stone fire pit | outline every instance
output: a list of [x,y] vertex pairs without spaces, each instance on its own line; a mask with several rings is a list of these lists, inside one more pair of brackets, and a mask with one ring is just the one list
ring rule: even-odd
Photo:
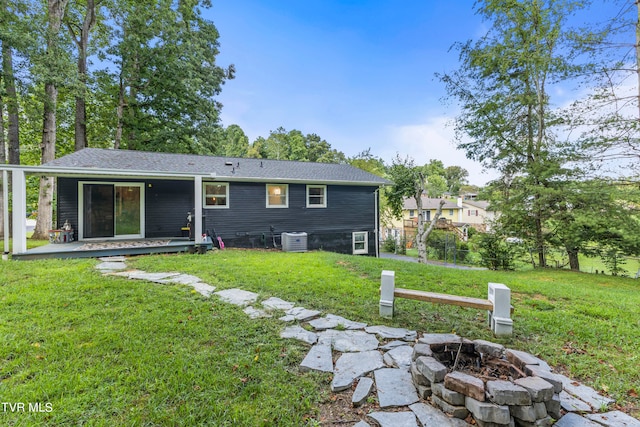
[[560,418],[561,405],[559,394],[562,390],[562,379],[551,371],[550,367],[543,361],[527,353],[506,349],[498,344],[481,340],[471,341],[452,334],[425,334],[414,347],[411,368],[412,379],[422,398],[430,400],[431,404],[453,417],[463,419],[473,417],[479,427],[538,426],[551,426],[553,420]]

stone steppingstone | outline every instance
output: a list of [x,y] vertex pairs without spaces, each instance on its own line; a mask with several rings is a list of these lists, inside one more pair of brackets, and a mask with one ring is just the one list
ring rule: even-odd
[[598,410],[603,406],[607,406],[615,402],[614,400],[603,396],[596,392],[593,388],[586,386],[563,375],[559,375],[562,379],[564,390],[576,397],[592,406],[594,409]]
[[160,281],[167,278],[174,277],[180,275],[180,273],[149,273],[144,271],[136,270],[131,271],[127,271],[114,274],[120,275],[136,280],[145,280],[158,283],[164,283]]
[[432,388],[433,394],[437,396],[446,402],[452,405],[457,406],[461,406],[465,405],[465,396],[461,393],[447,389],[443,383],[433,383]]
[[284,312],[288,316],[292,316],[295,320],[302,321],[308,321],[316,317],[320,314],[320,311],[312,310],[307,309],[302,307],[294,307]]
[[373,350],[378,348],[379,343],[376,337],[363,331],[345,331],[327,330],[318,333],[319,341],[321,343],[331,345],[334,350],[341,352],[361,352]]
[[367,377],[362,377],[358,382],[358,384],[352,396],[352,404],[354,407],[358,407],[362,405],[371,393],[374,383],[372,379]]
[[492,403],[482,402],[467,396],[465,400],[465,405],[477,421],[481,421],[499,424],[509,424],[511,421],[510,411],[508,406],[500,406]]
[[199,282],[197,283],[191,284],[191,285],[195,291],[206,297],[210,297],[210,295],[214,292],[216,288],[215,287],[205,283]]
[[375,370],[374,374],[379,404],[382,409],[394,407],[408,406],[419,401],[419,398],[412,380],[411,375],[408,371],[402,369],[386,368]]
[[446,427],[468,427],[469,425],[463,420],[455,418],[450,418],[434,407],[424,403],[416,403],[409,406],[409,407],[413,412],[423,426]]
[[407,346],[407,342],[406,341],[394,340],[380,347],[381,350],[388,351],[393,349],[397,347],[406,346]]
[[554,386],[547,381],[539,377],[534,376],[521,378],[514,381],[515,384],[526,389],[529,393],[533,402],[543,402],[551,400],[554,394]]
[[[484,382],[480,379],[474,376],[457,371],[455,371],[446,375],[444,381],[445,387],[451,390],[461,393],[478,401],[483,402],[486,400]],[[484,421],[492,421],[490,420],[483,420]]]
[[314,344],[317,342],[318,338],[317,334],[306,330],[300,326],[296,325],[285,328],[280,334],[280,338],[291,338],[299,340],[309,344]]
[[412,361],[412,356],[413,350],[411,346],[405,345],[403,346],[396,347],[388,351],[384,355],[384,360],[386,364],[392,367],[400,368],[406,370],[408,370],[411,365]]
[[258,294],[252,292],[246,291],[239,289],[236,288],[232,289],[228,289],[220,291],[213,293],[216,295],[224,302],[235,305],[244,307],[253,303],[257,300]]
[[476,352],[484,354],[490,357],[497,358],[501,358],[506,350],[503,345],[484,340],[478,340],[473,341],[475,348]]
[[265,311],[260,309],[257,309],[252,306],[248,306],[244,308],[243,312],[248,315],[250,319],[266,318],[271,317],[271,315]]
[[317,330],[321,330],[334,329],[340,326],[341,327],[347,330],[359,330],[363,329],[368,325],[365,323],[352,321],[340,316],[335,315],[331,314],[327,314],[325,317],[313,320],[309,322],[312,327]]
[[490,401],[499,405],[531,405],[532,401],[529,391],[525,388],[511,382],[503,380],[496,380],[492,381],[487,381],[486,386],[486,390]]
[[191,275],[187,274],[179,274],[165,279],[161,279],[156,282],[160,283],[165,284],[171,283],[187,285],[192,285],[201,282],[201,279],[196,276]]
[[567,413],[554,424],[554,427],[602,427],[602,425],[592,421],[577,414],[573,413]]
[[517,350],[511,349],[506,349],[506,356],[507,360],[517,366],[519,369],[524,370],[526,365],[537,365],[541,368],[545,369],[550,372],[552,369],[546,362],[539,358],[529,353]]
[[334,376],[331,387],[333,392],[341,391],[350,388],[354,380],[363,376],[373,371],[384,367],[382,356],[377,350],[372,351],[349,353],[345,353],[340,356],[336,362],[334,370]]
[[114,261],[104,261],[94,267],[102,272],[109,271],[109,272],[114,271],[123,270],[127,268],[126,263],[122,262]]
[[370,427],[372,426],[368,423],[362,420],[361,420],[352,427]]
[[436,395],[432,395],[431,400],[432,404],[437,407],[445,413],[450,415],[455,418],[461,419],[465,419],[469,413],[468,409],[464,406],[458,406],[452,405],[448,403]]
[[326,372],[333,372],[333,363],[331,346],[318,344],[313,346],[312,347],[300,365],[300,370],[303,372],[313,371]]
[[278,310],[284,311],[292,309],[294,306],[294,304],[276,297],[271,297],[261,303],[264,308],[269,311]]
[[524,371],[528,375],[539,377],[543,379],[552,385],[555,393],[557,394],[561,392],[563,388],[563,378],[559,375],[551,372],[543,368],[538,365],[526,365]]
[[376,412],[368,414],[368,417],[373,419],[378,423],[380,427],[418,427],[416,417],[413,412]]
[[434,383],[443,382],[447,373],[447,369],[444,365],[434,358],[426,356],[422,356],[417,358],[415,362],[415,366],[418,372],[424,376],[430,383]]
[[591,412],[592,410],[591,406],[583,401],[571,395],[565,391],[562,391],[559,395],[561,407],[566,411],[571,412]]
[[640,420],[632,417],[620,411],[610,411],[612,412],[593,414],[587,414],[586,417],[591,420],[599,423],[607,427],[640,427]]
[[408,330],[403,328],[394,328],[382,325],[376,326],[369,326],[365,328],[365,332],[378,335],[381,339],[399,339],[410,342],[414,341],[417,337],[417,332]]
[[124,262],[128,259],[124,256],[108,256],[106,257],[99,257],[98,260],[105,262]]
[[414,345],[413,349],[413,353],[412,358],[414,362],[418,357],[423,356],[433,357],[433,352],[428,344],[420,343],[418,343]]

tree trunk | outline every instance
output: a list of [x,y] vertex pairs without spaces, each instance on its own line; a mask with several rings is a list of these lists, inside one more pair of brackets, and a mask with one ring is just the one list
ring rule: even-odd
[[569,259],[570,269],[573,271],[580,271],[579,260],[579,252],[577,249],[573,248],[567,248],[567,252]]
[[[41,160],[42,164],[55,159],[56,145],[56,114],[58,90],[55,84],[48,79],[45,83],[45,93]],[[53,226],[53,194],[54,190],[53,177],[41,177],[38,205],[38,216],[32,239],[48,239],[48,230]],[[57,54],[57,39],[68,0],[48,0],[48,7],[47,55],[52,62]]]
[[124,86],[122,76],[120,76],[119,84],[118,103],[116,112],[117,116],[117,125],[115,133],[114,144],[114,149],[120,149],[121,145],[122,136],[123,130],[123,116],[125,104],[125,99]]
[[71,25],[67,25],[76,43],[78,50],[78,59],[77,64],[78,74],[78,78],[80,82],[79,94],[75,100],[76,105],[75,118],[75,152],[87,147],[86,105],[87,53],[90,32],[95,23],[95,4],[94,0],[87,0],[86,10],[83,23],[80,32],[79,37],[76,36]]
[[419,202],[416,198],[417,205],[418,221],[418,228],[416,237],[418,250],[418,262],[423,263],[427,263],[427,240],[435,225],[441,215],[445,200],[441,200],[434,216],[431,220],[428,227],[425,229],[427,223],[424,219],[423,210],[420,195]]
[[[16,91],[13,69],[12,56],[12,49],[4,40],[2,43],[2,69],[4,86],[6,97],[8,124],[8,130],[7,134],[8,138],[9,164],[20,165],[19,117],[18,102]],[[3,159],[4,157],[4,143],[3,145]]]
[[635,47],[636,61],[636,69],[638,84],[638,109],[639,115],[638,117],[640,121],[640,1],[636,0],[635,4],[636,4],[638,11],[638,18],[636,22],[636,43]]

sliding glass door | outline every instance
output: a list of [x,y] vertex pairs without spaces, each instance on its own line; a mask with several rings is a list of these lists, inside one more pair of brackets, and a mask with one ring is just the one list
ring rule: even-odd
[[86,183],[82,182],[80,192],[81,196],[79,206],[81,212],[79,216],[82,220],[80,238],[84,239],[105,238],[143,238],[143,220],[144,216],[143,195],[143,183]]

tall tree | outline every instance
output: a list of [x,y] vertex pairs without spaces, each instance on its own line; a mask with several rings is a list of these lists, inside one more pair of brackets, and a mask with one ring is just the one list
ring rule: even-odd
[[141,149],[153,151],[198,152],[204,141],[213,140],[218,127],[220,104],[215,98],[225,80],[234,77],[234,67],[222,68],[216,64],[216,57],[219,52],[218,32],[213,23],[202,18],[199,7],[209,5],[207,1],[186,1],[175,3],[158,0],[152,0],[142,3],[132,0],[118,0],[112,11],[111,19],[115,24],[114,32],[115,46],[108,51],[119,69],[115,78],[119,79],[118,128],[116,135],[116,145],[131,149]]
[[572,129],[581,133],[581,138],[588,149],[584,151],[587,158],[597,160],[607,174],[613,172],[617,175],[633,172],[640,176],[640,2],[633,0],[612,0],[607,2],[607,9],[612,14],[607,18],[603,17],[597,30],[590,28],[583,28],[572,34],[575,45],[572,50],[585,52],[588,71],[584,78],[584,87],[589,89],[588,94],[570,106]]
[[[459,100],[462,112],[456,119],[456,135],[471,137],[467,142],[459,138],[458,147],[466,151],[467,156],[499,171],[505,176],[523,176],[517,182],[526,186],[525,192],[531,198],[521,205],[521,224],[525,219],[534,226],[531,235],[540,266],[546,266],[544,222],[549,218],[546,206],[547,191],[552,181],[559,179],[560,166],[570,159],[570,150],[558,142],[551,129],[558,120],[551,111],[548,84],[562,79],[573,70],[571,53],[563,49],[563,26],[567,17],[574,9],[574,3],[537,0],[517,0],[506,2],[498,0],[478,2],[478,12],[489,22],[491,29],[480,40],[456,45],[460,52],[461,67],[453,73],[440,75],[451,96]],[[505,212],[506,206],[497,206],[499,211]]]
[[[56,114],[59,78],[64,74],[61,70],[64,56],[59,40],[59,35],[68,0],[48,0],[47,17],[45,64],[47,71],[44,77],[44,109],[43,130],[41,147],[41,160],[42,164],[55,159],[56,147],[56,133],[57,129]],[[37,239],[48,239],[48,231],[52,225],[53,219],[53,203],[54,181],[52,177],[41,177],[40,182],[37,223],[32,238]]]
[[389,168],[389,176],[394,184],[386,193],[387,200],[392,212],[396,218],[401,218],[405,198],[412,198],[416,201],[418,221],[416,239],[416,243],[418,250],[418,261],[425,264],[427,260],[427,247],[426,243],[428,238],[440,216],[445,203],[444,199],[441,200],[435,214],[431,220],[427,222],[422,203],[422,196],[428,193],[431,185],[424,167],[416,166],[414,160],[410,158],[401,159],[398,154]]
[[77,64],[78,82],[77,93],[75,99],[75,151],[81,150],[87,146],[87,114],[86,101],[88,72],[87,65],[87,59],[90,34],[96,22],[96,7],[100,5],[100,0],[86,0],[86,4],[82,15],[74,13],[70,13],[66,15],[65,20],[66,25],[77,48]]
[[462,185],[466,184],[468,176],[469,175],[467,170],[459,166],[450,166],[445,168],[444,175],[446,182],[448,192],[453,195],[458,195],[460,191]]

